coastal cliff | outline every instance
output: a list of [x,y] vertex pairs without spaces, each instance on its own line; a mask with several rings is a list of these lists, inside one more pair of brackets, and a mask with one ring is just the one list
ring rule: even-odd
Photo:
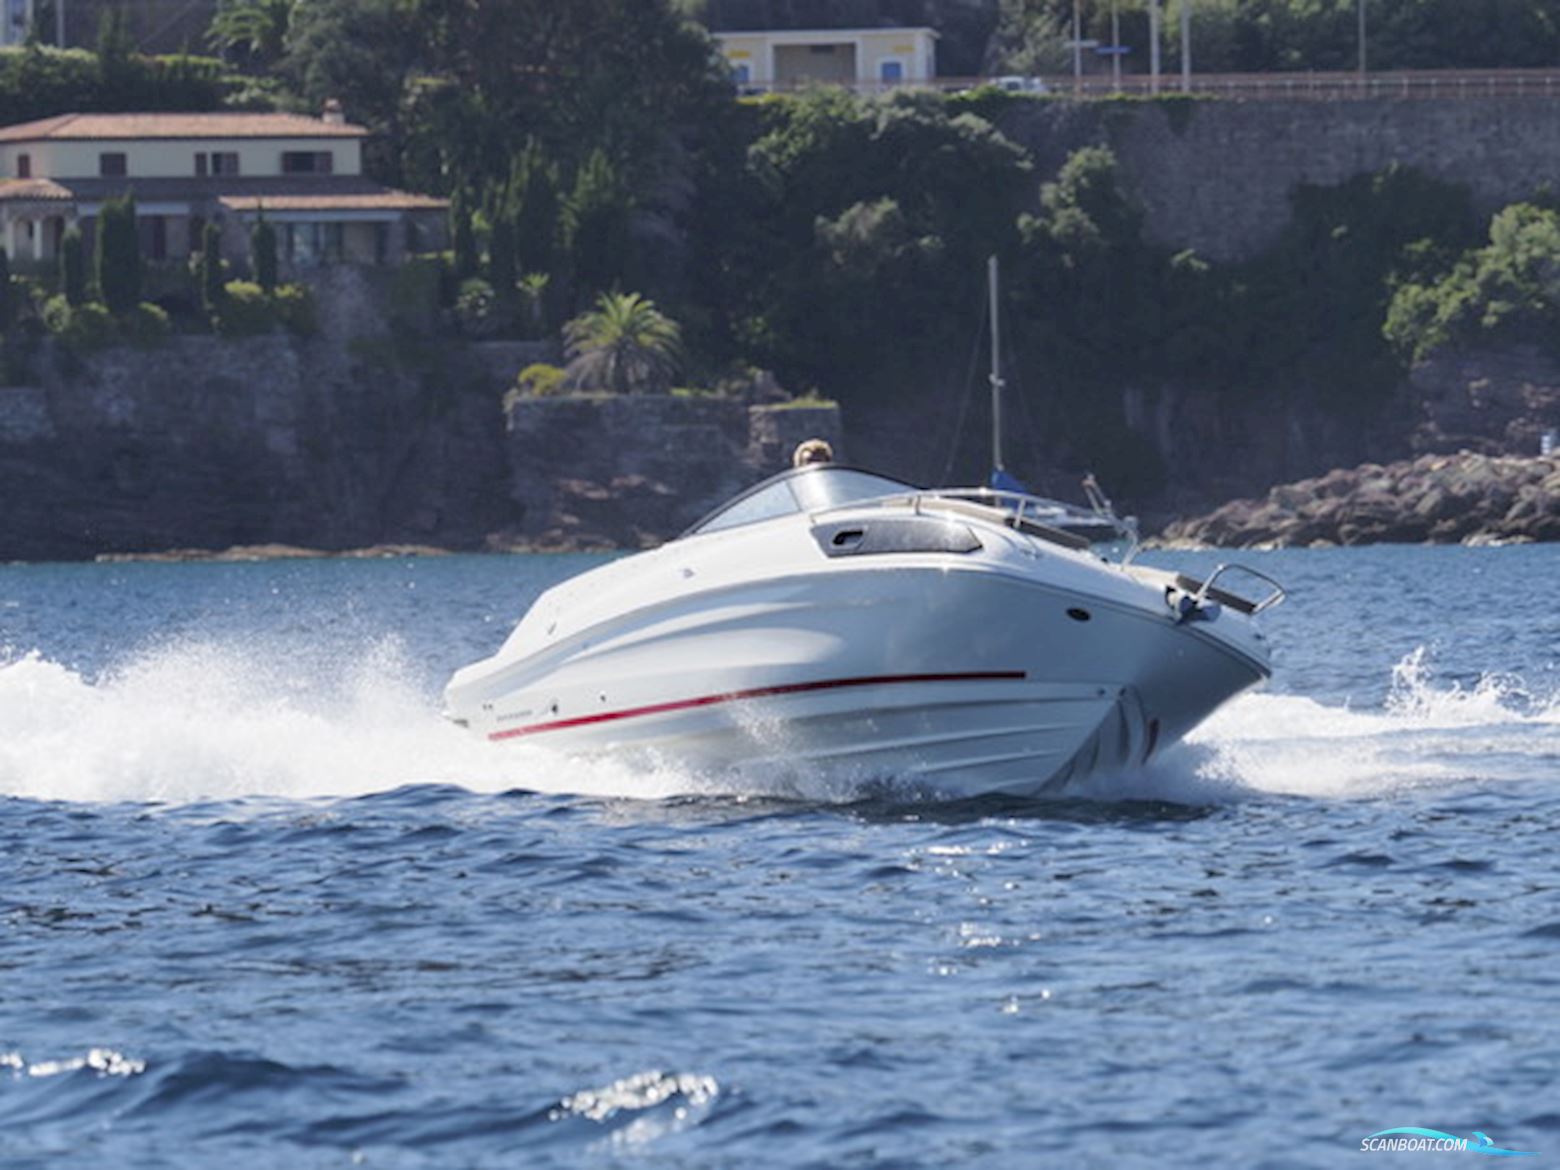
[[471,549],[492,547],[603,548],[652,544],[676,534],[724,497],[786,466],[794,442],[814,434],[843,442],[835,407],[791,408],[718,398],[571,396],[501,405],[515,370],[537,356],[535,344],[502,342],[400,345],[386,337],[344,344],[277,335],[241,340],[184,336],[156,349],[119,348],[85,356],[50,354],[38,385],[0,388],[0,561],[87,559],[95,556],[269,545],[337,550],[389,544]]

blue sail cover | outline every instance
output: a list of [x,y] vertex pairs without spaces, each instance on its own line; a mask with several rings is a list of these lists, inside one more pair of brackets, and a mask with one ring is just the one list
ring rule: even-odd
[[1023,483],[1004,469],[998,468],[992,470],[988,482],[989,487],[998,491],[1030,494],[1030,489]]

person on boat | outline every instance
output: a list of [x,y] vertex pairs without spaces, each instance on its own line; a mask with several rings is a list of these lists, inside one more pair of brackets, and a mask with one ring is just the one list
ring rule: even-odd
[[813,464],[833,462],[833,451],[831,446],[826,440],[819,438],[810,438],[797,445],[793,453],[792,464],[795,469]]

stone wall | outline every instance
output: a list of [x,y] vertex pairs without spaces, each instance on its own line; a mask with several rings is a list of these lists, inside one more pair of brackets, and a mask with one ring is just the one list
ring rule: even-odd
[[999,121],[1000,129],[1035,153],[1041,178],[1052,177],[1070,152],[1088,144],[1110,144],[1147,212],[1146,231],[1153,240],[1219,260],[1251,257],[1274,239],[1289,218],[1289,196],[1298,184],[1333,185],[1397,161],[1439,179],[1468,186],[1479,214],[1488,215],[1506,204],[1531,197],[1547,183],[1560,187],[1560,101],[1536,96],[1503,98],[1306,101],[1196,101],[1174,114],[1155,102],[1016,102]]
[[645,547],[672,537],[737,492],[788,466],[794,445],[809,437],[824,437],[843,454],[838,408],[754,405],[735,399],[657,396],[622,397],[581,395],[517,400],[507,411],[509,497],[521,514],[520,522],[497,543],[554,548]]
[[[675,534],[724,498],[786,465],[795,443],[816,433],[840,444],[837,410],[749,405],[738,400],[658,397],[526,399],[504,416],[502,400],[518,366],[548,355],[522,343],[442,344],[426,339],[407,349],[386,335],[304,341],[279,334],[243,340],[180,336],[155,349],[117,348],[82,357],[45,347],[34,386],[0,388],[0,563],[281,543],[325,550],[407,543],[462,548],[538,543],[559,546],[648,545]],[[342,319],[362,321],[348,305]]]
[[423,377],[388,360],[372,344],[344,345],[275,335],[239,341],[184,336],[153,350],[118,348],[82,358],[45,349],[36,386],[0,390],[0,561],[80,558],[106,553],[280,542],[333,549],[385,542],[472,544],[513,519],[505,492],[498,387],[485,386],[454,362],[447,377]]

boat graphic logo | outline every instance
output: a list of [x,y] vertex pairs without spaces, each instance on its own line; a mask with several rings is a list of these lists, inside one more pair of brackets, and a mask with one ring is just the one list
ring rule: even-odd
[[1399,1127],[1379,1131],[1361,1140],[1361,1152],[1464,1152],[1505,1157],[1537,1156],[1536,1152],[1506,1149],[1498,1146],[1483,1131],[1473,1131],[1471,1139],[1437,1130],[1419,1127]]

